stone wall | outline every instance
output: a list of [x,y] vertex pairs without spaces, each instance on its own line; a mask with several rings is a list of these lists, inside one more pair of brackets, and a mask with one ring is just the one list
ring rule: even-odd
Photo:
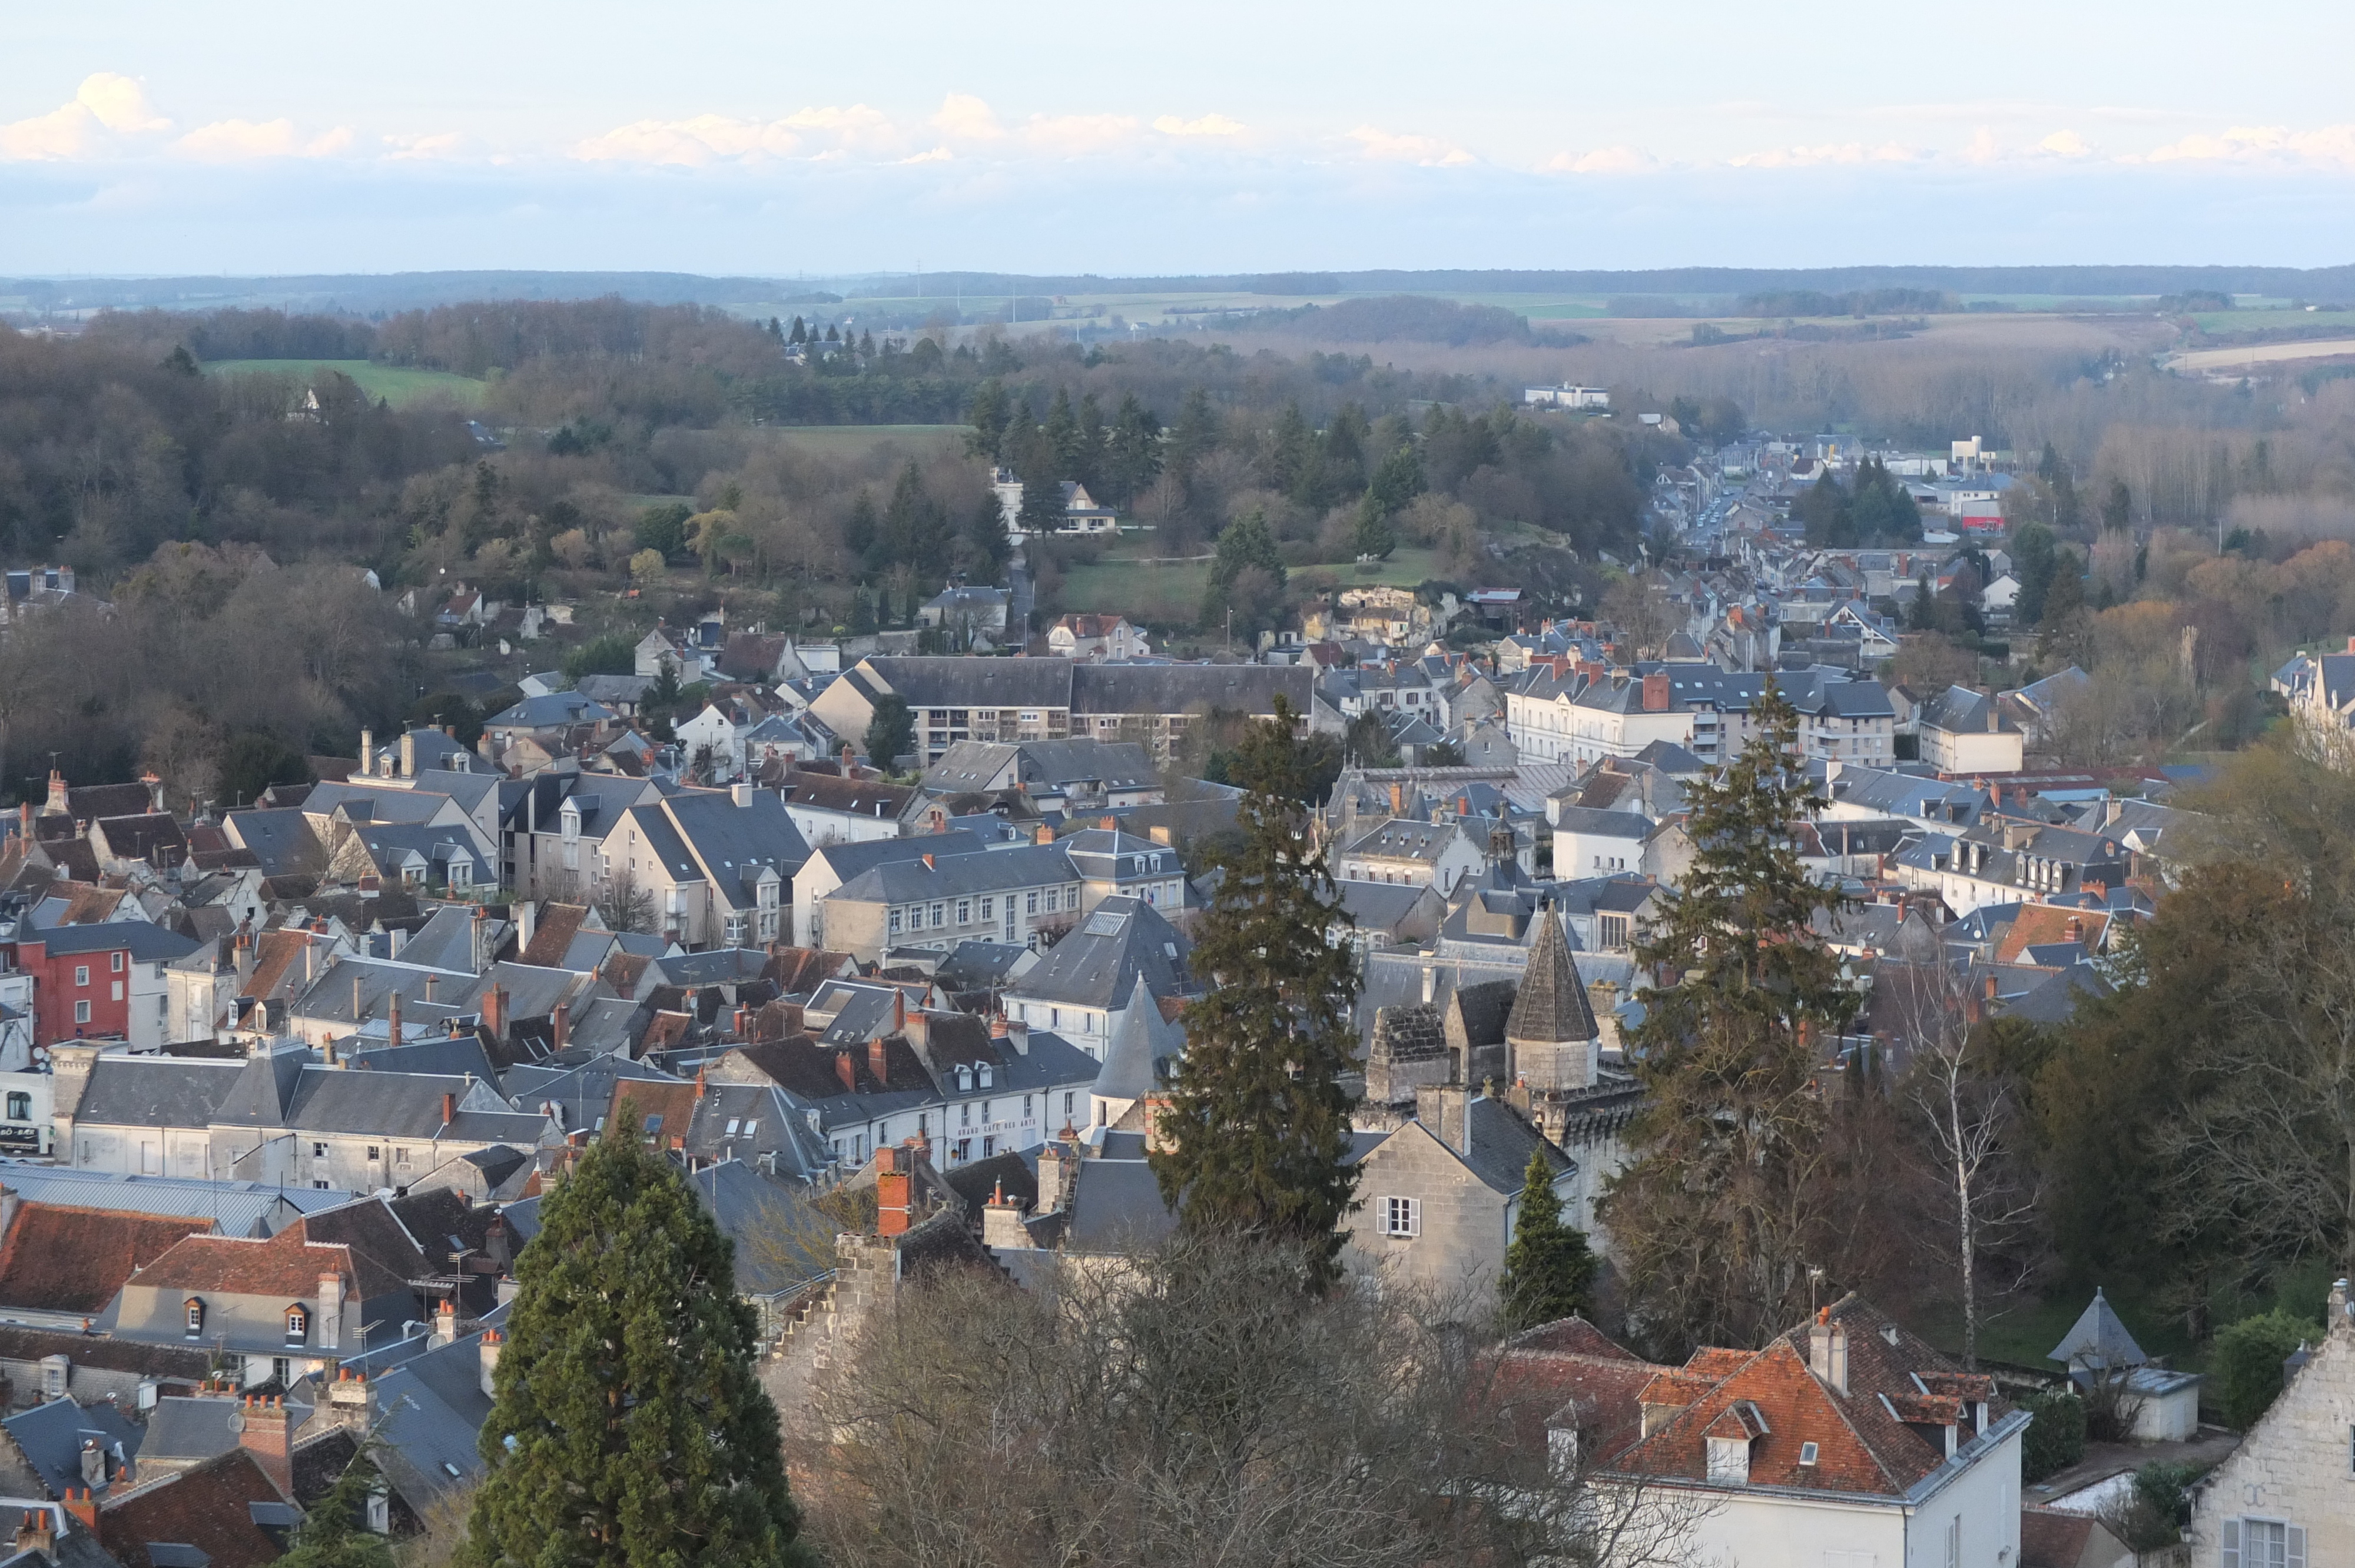
[[[1348,1265],[1355,1273],[1380,1276],[1386,1283],[1477,1297],[1483,1305],[1492,1298],[1507,1245],[1506,1199],[1472,1175],[1420,1122],[1408,1124],[1381,1143],[1360,1162],[1357,1192],[1364,1204],[1351,1219]],[[1420,1234],[1411,1239],[1380,1235],[1380,1200],[1392,1196],[1415,1198],[1422,1203]]]
[[[2224,1523],[2232,1520],[2280,1521],[2305,1530],[2307,1563],[2317,1565],[2355,1563],[2355,1320],[2349,1317],[2346,1284],[2342,1280],[2331,1292],[2328,1331],[2307,1364],[2247,1436],[2241,1446],[2212,1471],[2200,1487],[2192,1523],[2191,1563],[2205,1568],[2220,1563]],[[2264,1560],[2243,1553],[2242,1563],[2254,1568]]]

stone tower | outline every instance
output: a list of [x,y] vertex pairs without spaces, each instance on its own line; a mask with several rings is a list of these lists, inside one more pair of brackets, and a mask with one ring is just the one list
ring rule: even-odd
[[1558,911],[1550,906],[1542,911],[1522,980],[1504,1028],[1508,1077],[1539,1097],[1590,1088],[1600,1076],[1600,1033],[1584,986],[1570,950]]

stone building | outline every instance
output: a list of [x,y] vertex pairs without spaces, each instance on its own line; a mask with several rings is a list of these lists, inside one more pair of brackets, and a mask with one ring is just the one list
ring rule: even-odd
[[1351,1219],[1346,1260],[1357,1274],[1484,1304],[1491,1300],[1518,1216],[1518,1201],[1532,1152],[1540,1150],[1553,1173],[1555,1192],[1570,1205],[1580,1181],[1577,1167],[1507,1104],[1460,1086],[1421,1087],[1414,1118],[1359,1155],[1357,1190],[1363,1206]]
[[2355,1561],[2355,1317],[2350,1317],[2349,1283],[2342,1278],[2330,1288],[2325,1333],[2240,1447],[2211,1471],[2200,1485],[2191,1526],[2192,1568],[2286,1568]]

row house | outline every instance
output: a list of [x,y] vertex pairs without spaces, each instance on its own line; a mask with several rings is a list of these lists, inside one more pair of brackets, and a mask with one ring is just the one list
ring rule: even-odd
[[[1067,928],[1080,921],[1084,877],[1060,846],[1036,844],[985,853],[945,855],[927,853],[873,864],[825,897],[822,925],[826,948],[875,962],[894,948],[913,948],[945,953],[965,940],[1038,948],[1048,933]],[[929,839],[906,841],[922,850]]]
[[776,793],[740,783],[724,791],[679,790],[623,810],[597,844],[591,874],[599,902],[611,897],[618,885],[645,900],[656,932],[686,948],[762,945],[786,938],[793,878],[811,852]]
[[1161,1024],[1160,1002],[1183,1001],[1195,990],[1188,965],[1191,944],[1153,905],[1124,895],[1103,900],[1082,923],[1005,988],[1003,1002],[1007,1016],[1071,1041],[1095,1059],[1105,1060],[1108,1044],[1120,1036],[1129,1012],[1139,1005],[1139,986],[1156,1028]]
[[18,931],[10,969],[31,979],[33,1012],[32,1044],[39,1047],[83,1038],[127,1040],[133,1049],[154,1051],[176,1038],[170,1007],[170,966],[199,948],[197,940],[145,920],[114,920],[102,923]]

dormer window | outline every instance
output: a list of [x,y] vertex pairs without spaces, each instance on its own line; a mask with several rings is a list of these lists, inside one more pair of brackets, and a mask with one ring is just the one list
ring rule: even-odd
[[200,1298],[190,1297],[184,1303],[186,1331],[190,1338],[198,1336],[202,1333],[205,1307]]
[[299,1305],[288,1307],[285,1313],[285,1338],[289,1344],[299,1344],[306,1341],[309,1318],[306,1309]]
[[992,1065],[984,1063],[977,1069],[977,1079],[979,1087],[986,1089],[992,1087],[994,1075]]

